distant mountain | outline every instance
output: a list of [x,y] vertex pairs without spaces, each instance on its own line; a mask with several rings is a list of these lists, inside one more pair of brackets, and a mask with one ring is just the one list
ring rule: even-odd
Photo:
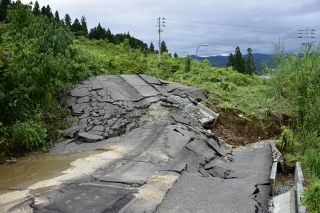
[[[254,60],[254,62],[258,72],[262,71],[264,68],[264,64],[267,64],[269,68],[270,66],[271,68],[272,59],[272,55],[256,53],[253,54]],[[210,61],[212,67],[226,67],[226,63],[228,62],[228,57],[230,56],[217,56],[199,57],[198,55],[198,60],[206,60],[206,59]],[[190,56],[194,59],[196,59],[196,55],[192,55]],[[248,57],[246,56],[248,55],[243,55],[244,58]]]

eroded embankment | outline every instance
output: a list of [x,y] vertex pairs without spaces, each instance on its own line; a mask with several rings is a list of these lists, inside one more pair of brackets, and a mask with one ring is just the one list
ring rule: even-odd
[[[90,148],[99,149],[101,153],[76,160],[58,177],[38,182],[22,190],[14,203],[7,202],[15,192],[9,193],[0,196],[1,207],[9,211],[30,210],[37,212],[110,212],[217,212],[266,212],[270,190],[269,179],[271,160],[271,146],[264,146],[256,149],[232,150],[215,135],[204,129],[199,121],[203,116],[195,104],[197,100],[206,98],[200,90],[142,75],[131,76],[103,76],[88,79],[75,87],[66,101],[73,113],[68,119],[72,126],[65,131],[66,140],[53,146],[50,152],[60,154],[85,150]],[[44,188],[52,186],[50,190],[33,195],[29,191]]]

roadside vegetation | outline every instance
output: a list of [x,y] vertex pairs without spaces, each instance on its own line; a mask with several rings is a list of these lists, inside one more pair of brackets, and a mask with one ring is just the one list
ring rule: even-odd
[[[35,14],[33,5],[24,5],[17,1],[12,9],[7,11],[8,24],[0,24],[0,161],[14,158],[36,149],[48,152],[53,141],[61,140],[64,129],[69,125],[63,120],[70,112],[59,103],[63,94],[69,91],[72,85],[90,76],[118,74],[129,74],[142,73],[165,80],[177,82],[185,85],[198,87],[203,90],[208,98],[204,103],[208,106],[215,104],[225,111],[236,110],[246,116],[253,115],[261,119],[268,117],[285,115],[291,118],[290,126],[283,127],[283,134],[275,139],[281,139],[280,145],[285,152],[287,160],[302,162],[308,187],[305,193],[304,203],[308,208],[309,212],[320,212],[320,121],[320,48],[312,45],[304,49],[303,57],[296,55],[285,55],[281,45],[275,45],[276,56],[274,60],[277,70],[270,73],[272,79],[268,80],[260,79],[251,71],[241,73],[234,68],[213,68],[208,60],[195,62],[189,55],[183,58],[175,54],[173,58],[167,51],[164,41],[161,50],[161,61],[158,60],[158,53],[151,44],[149,49],[142,43],[127,34],[115,37],[99,25],[91,31],[91,37],[80,28],[72,33],[70,29],[72,25],[68,26],[58,18],[49,18],[45,15]],[[103,32],[103,39],[95,39],[99,32]],[[86,22],[82,17],[81,22]]]

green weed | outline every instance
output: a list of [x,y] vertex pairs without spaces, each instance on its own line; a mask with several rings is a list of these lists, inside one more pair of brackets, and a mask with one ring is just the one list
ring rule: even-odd
[[294,145],[293,132],[292,130],[285,126],[281,126],[282,132],[280,136],[281,146],[282,149],[286,151],[292,151],[294,149]]
[[310,186],[311,187],[305,189],[303,195],[303,202],[308,208],[308,212],[319,213],[320,213],[320,182],[319,180],[315,182]]

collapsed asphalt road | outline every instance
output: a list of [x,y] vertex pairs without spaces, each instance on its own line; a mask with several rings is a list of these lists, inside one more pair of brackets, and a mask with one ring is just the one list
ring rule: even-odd
[[[17,200],[9,205],[1,196],[2,211],[10,212],[48,212],[52,213],[91,212],[209,212],[268,212],[268,200],[270,192],[269,176],[272,158],[271,147],[267,145],[259,148],[233,151],[217,137],[204,129],[199,120],[205,117],[195,105],[198,100],[205,99],[203,92],[199,89],[161,80],[141,74],[142,75],[102,76],[90,78],[75,86],[66,101],[73,115],[68,118],[72,126],[65,131],[66,140],[53,146],[50,153],[66,153],[95,148],[104,152],[73,162],[68,170],[59,177],[39,182],[27,188]],[[29,190],[47,188],[51,190],[34,195],[29,195]]]

